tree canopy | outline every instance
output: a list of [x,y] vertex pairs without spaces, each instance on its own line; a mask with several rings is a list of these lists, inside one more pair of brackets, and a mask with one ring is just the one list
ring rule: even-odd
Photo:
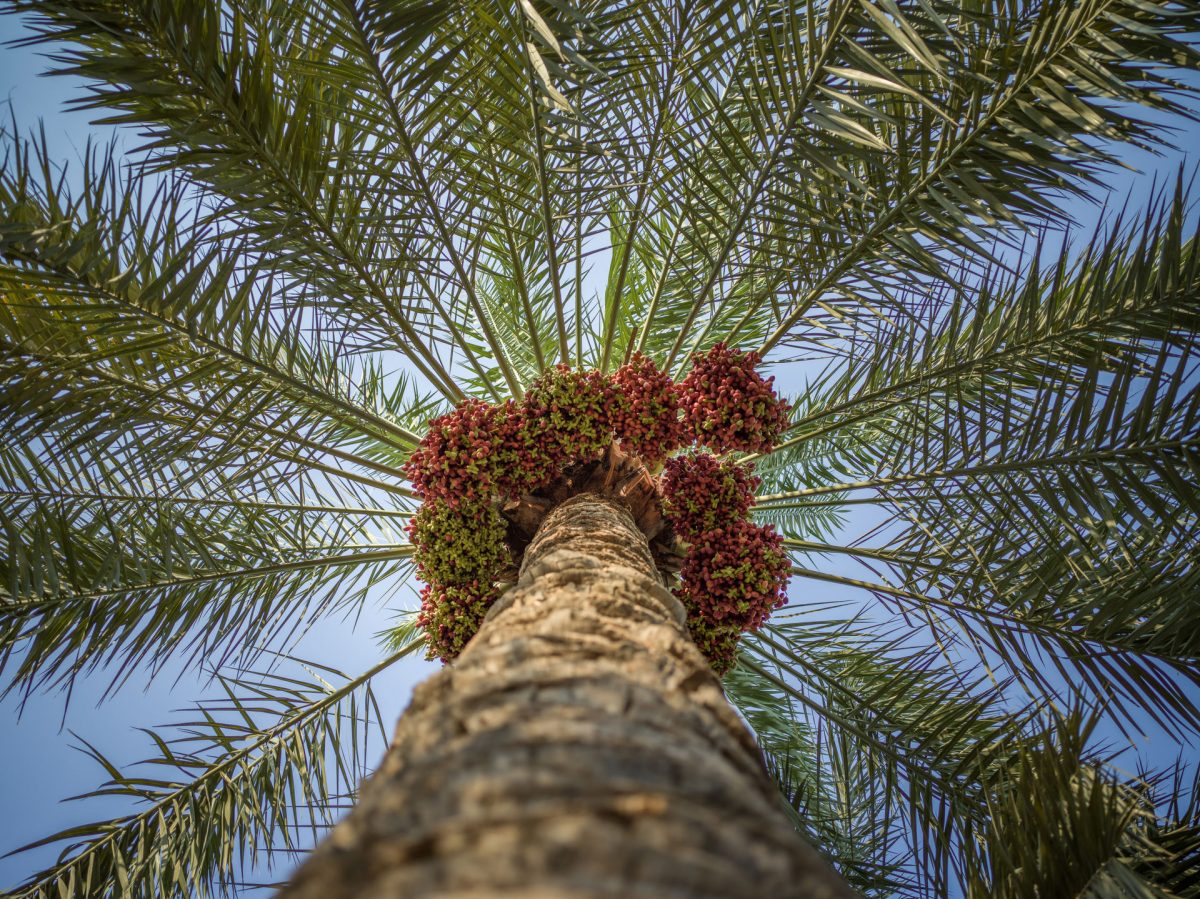
[[138,135],[131,152],[91,145],[69,171],[15,124],[6,128],[0,187],[0,689],[38,696],[85,677],[138,682],[170,662],[215,670],[228,699],[200,704],[176,730],[152,732],[153,757],[124,771],[93,750],[109,778],[96,794],[128,797],[130,814],[57,834],[64,856],[12,895],[199,896],[227,893],[266,852],[291,850],[335,816],[372,760],[362,753],[373,675],[417,646],[411,621],[398,621],[363,674],[299,677],[280,663],[300,634],[406,580],[413,554],[403,528],[418,503],[403,471],[429,420],[468,397],[504,402],[557,363],[609,372],[642,352],[673,377],[716,342],[762,353],[793,403],[784,439],[767,454],[731,454],[762,477],[753,515],[780,528],[794,566],[790,604],[746,641],[725,688],[755,732],[796,823],[858,889],[876,896],[1200,896],[1200,794],[1194,765],[1152,771],[1098,732],[1194,741],[1200,728],[1200,377],[1200,257],[1189,173],[1062,239],[1065,202],[1106,197],[1106,180],[1129,149],[1170,149],[1173,123],[1196,119],[1200,5],[1192,0],[832,0],[828,2],[643,0],[14,0],[58,70],[88,82],[77,106]]

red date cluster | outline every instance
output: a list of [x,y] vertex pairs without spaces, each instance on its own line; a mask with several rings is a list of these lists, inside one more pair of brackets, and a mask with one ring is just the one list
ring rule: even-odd
[[774,378],[763,379],[756,369],[762,358],[755,352],[744,353],[729,349],[722,343],[717,343],[705,354],[693,354],[691,370],[679,387],[684,416],[695,441],[718,452],[736,451],[761,453],[769,451],[787,426],[790,405],[777,396],[772,386]]
[[408,525],[419,577],[425,582],[418,621],[425,633],[428,655],[449,661],[461,651],[498,595],[496,579],[513,562],[505,539],[507,526],[497,510],[501,502],[552,484],[568,466],[597,459],[614,440],[650,467],[666,462],[659,486],[667,519],[690,547],[677,593],[688,611],[689,631],[719,674],[733,666],[740,633],[757,628],[782,601],[789,565],[778,533],[746,520],[759,482],[749,466],[698,452],[667,458],[693,439],[719,450],[766,451],[786,424],[788,406],[754,370],[759,356],[732,351],[719,344],[706,354],[693,356],[693,371],[678,385],[640,353],[611,376],[557,365],[532,383],[522,401],[494,405],[468,398],[449,413],[434,419],[404,469],[423,503]]
[[668,461],[661,480],[664,509],[678,536],[690,543],[681,572],[681,584],[676,593],[687,610],[691,636],[718,673],[724,674],[735,662],[737,642],[742,632],[759,629],[773,610],[784,604],[790,564],[780,536],[772,526],[754,524],[748,518],[760,480],[752,474],[752,464],[719,460],[708,454],[682,455]]
[[462,503],[486,503],[496,494],[508,494],[527,481],[532,482],[543,473],[535,454],[521,453],[526,446],[517,405],[510,401],[502,405],[493,405],[477,399],[469,398],[462,401],[454,410],[431,421],[427,433],[404,467],[405,474],[424,501],[440,501],[454,507]]
[[631,362],[618,369],[612,379],[617,398],[612,414],[613,431],[625,451],[640,458],[650,467],[658,464],[687,441],[687,429],[679,414],[680,406],[678,389],[668,374],[660,371],[653,361],[639,353],[634,355]]
[[680,592],[685,593],[703,617],[715,623],[721,622],[743,631],[759,629],[774,609],[783,605],[790,564],[781,536],[772,526],[741,520],[718,530],[702,535],[690,547],[681,572],[682,582]]
[[746,517],[761,479],[754,476],[752,465],[739,463],[729,460],[721,461],[706,452],[677,456],[667,461],[661,476],[660,487],[664,509],[679,537],[691,541],[706,533],[722,528]]

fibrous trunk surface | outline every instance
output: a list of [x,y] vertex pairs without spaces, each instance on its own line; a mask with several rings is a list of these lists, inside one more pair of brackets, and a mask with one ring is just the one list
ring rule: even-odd
[[767,777],[753,738],[725,700],[718,681],[686,633],[683,608],[661,582],[644,537],[625,510],[606,499],[584,493],[566,501],[548,515],[526,553],[518,583],[496,605],[458,660],[416,688],[380,770],[364,785],[358,805],[306,862],[283,894],[288,899],[415,897],[574,899],[585,897],[844,897],[854,895],[792,828]]

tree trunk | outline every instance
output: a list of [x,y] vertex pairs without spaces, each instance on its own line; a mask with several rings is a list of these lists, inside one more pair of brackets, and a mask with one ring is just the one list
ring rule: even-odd
[[365,784],[358,805],[303,865],[282,895],[291,899],[414,897],[578,899],[585,897],[847,897],[855,895],[791,827],[749,732],[725,700],[718,681],[685,632],[683,608],[659,579],[643,536],[623,508],[586,493],[566,501],[550,514],[527,550],[518,584],[495,604],[479,632],[456,661],[417,687],[380,770]]

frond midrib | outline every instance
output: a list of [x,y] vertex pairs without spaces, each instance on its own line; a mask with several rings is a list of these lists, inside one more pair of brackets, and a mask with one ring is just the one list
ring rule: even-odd
[[[981,136],[994,120],[1059,54],[1070,48],[1075,37],[1087,30],[1090,25],[1115,0],[1100,0],[1092,17],[1077,24],[1076,28],[1063,38],[1059,51],[1041,55],[1029,72],[1025,73],[1002,94],[974,127],[947,151],[934,167],[919,179],[917,183],[888,208],[876,222],[808,292],[757,349],[764,357],[786,335],[788,331],[839,278],[861,261],[861,257],[869,253],[880,236],[954,161]],[[746,317],[733,330],[738,333]]]

